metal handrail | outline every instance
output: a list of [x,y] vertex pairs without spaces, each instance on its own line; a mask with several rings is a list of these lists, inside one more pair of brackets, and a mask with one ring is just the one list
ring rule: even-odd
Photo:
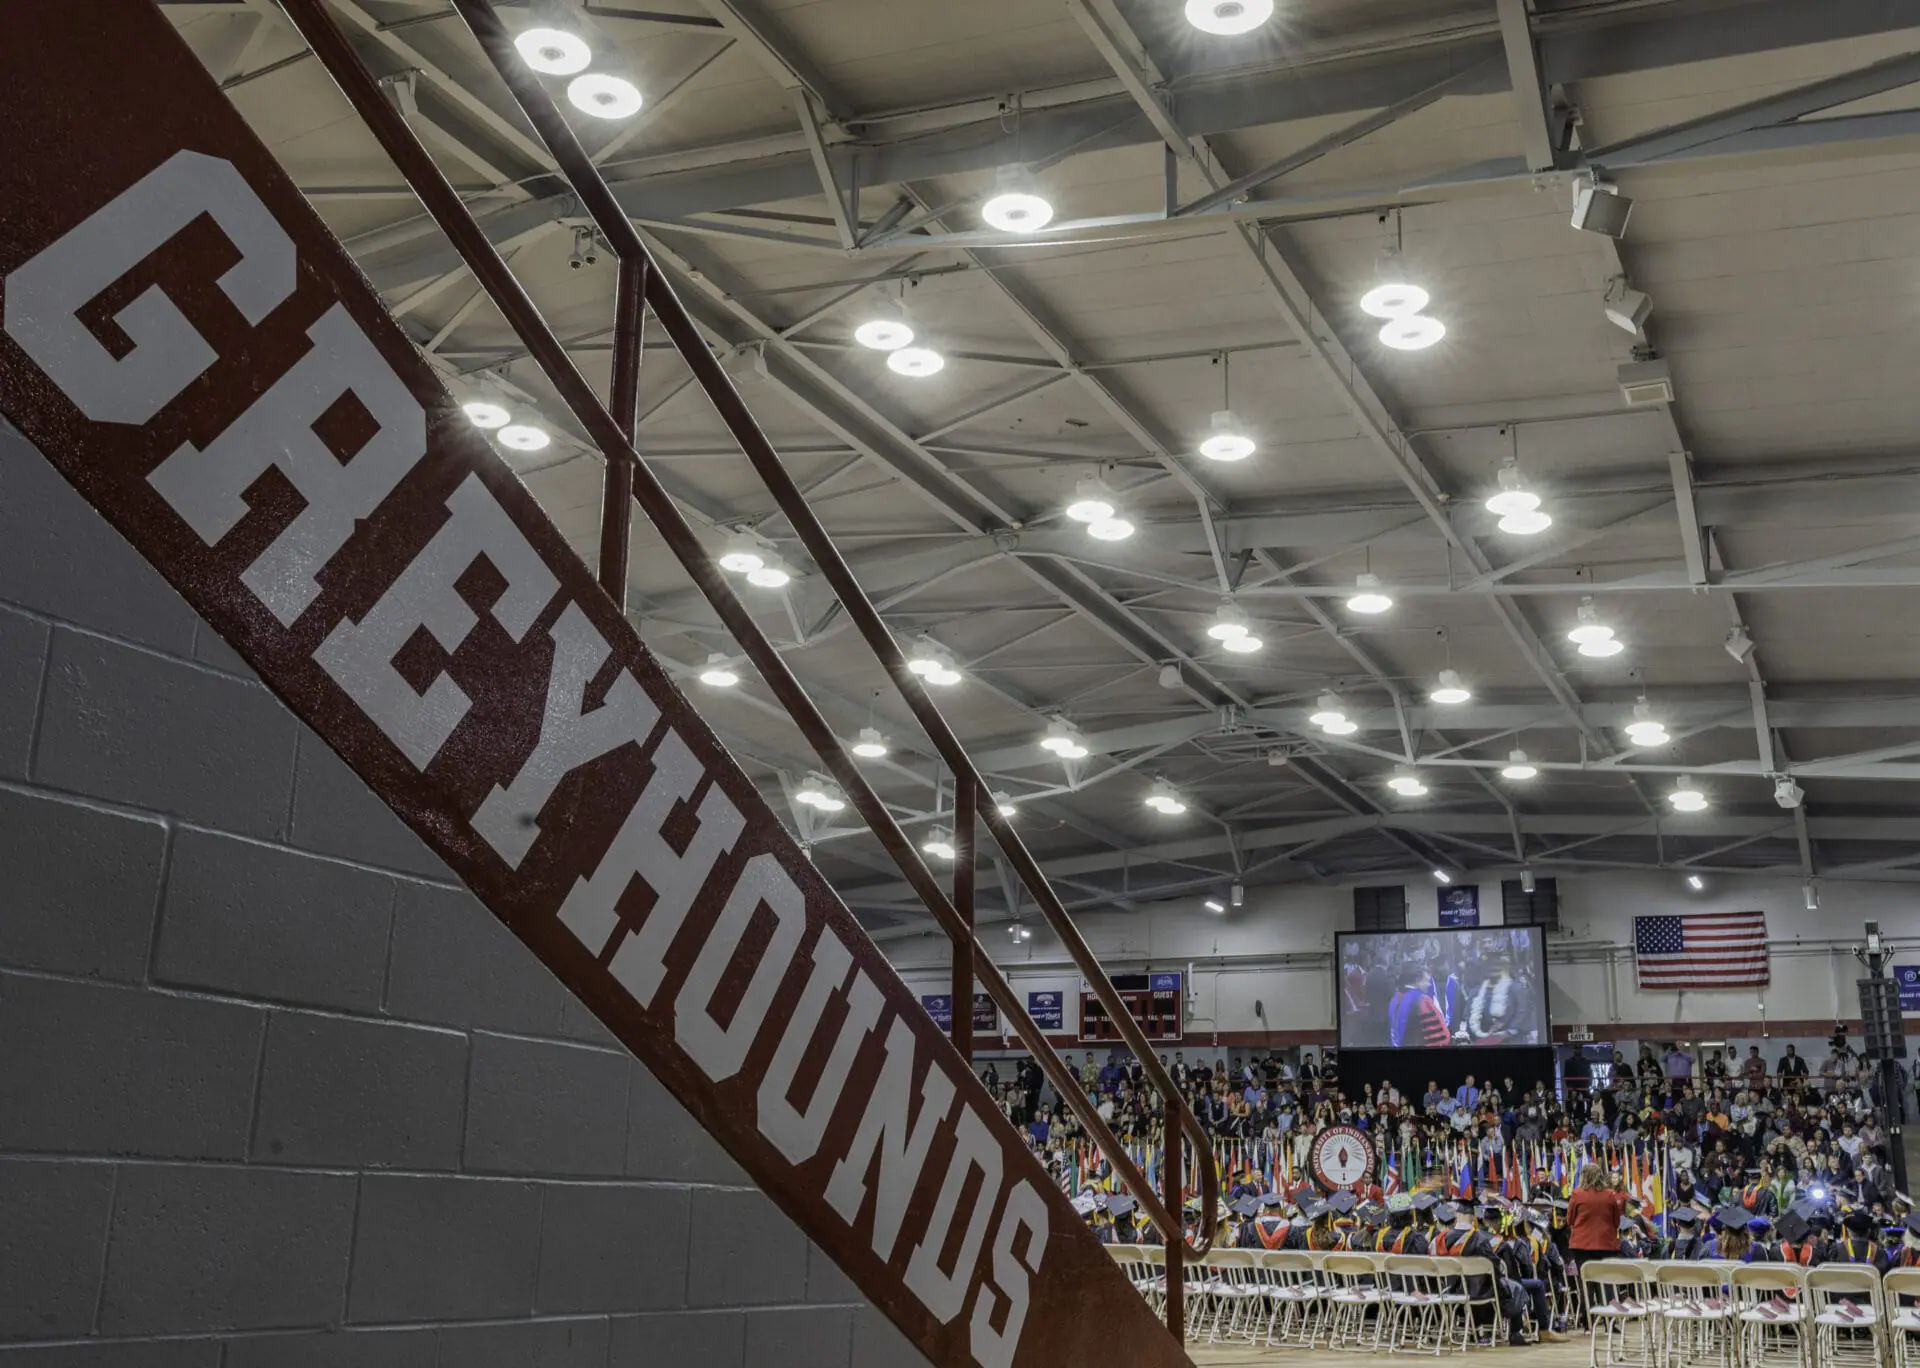
[[[625,589],[624,495],[637,502],[906,878],[1003,1012],[1047,1076],[1170,1246],[1201,1257],[1212,1245],[1217,1221],[1219,1178],[1215,1164],[1198,1162],[1203,1207],[1197,1240],[1188,1238],[1178,1214],[1178,1187],[1170,1211],[1114,1135],[974,934],[970,913],[956,907],[705,549],[673,500],[634,450],[641,303],[650,308],[902,695],[989,830],[1167,1104],[1169,1160],[1178,1154],[1174,1122],[1203,1157],[1211,1143],[1033,858],[995,804],[978,802],[987,785],[920,682],[834,543],[813,512],[545,88],[522,68],[488,0],[453,1],[620,263],[613,406],[602,404],[449,182],[317,0],[281,0],[285,11],[570,410],[607,459],[609,497],[603,512],[601,582],[622,602]],[[970,830],[964,856],[973,856]]]

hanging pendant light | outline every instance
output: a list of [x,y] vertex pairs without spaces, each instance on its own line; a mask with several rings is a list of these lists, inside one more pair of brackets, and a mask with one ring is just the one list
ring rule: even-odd
[[1187,811],[1187,804],[1170,782],[1163,778],[1156,780],[1151,791],[1145,800],[1145,805],[1165,815],[1179,815]]
[[1008,233],[1026,233],[1039,231],[1051,221],[1054,215],[1053,205],[1041,192],[1037,179],[1024,166],[1006,166],[997,172],[995,193],[982,207],[982,217],[989,227]]
[[1537,777],[1539,771],[1529,760],[1527,753],[1521,749],[1516,749],[1510,752],[1508,764],[1501,771],[1502,776],[1508,780],[1524,782]]
[[739,684],[740,678],[737,672],[732,668],[722,653],[710,653],[698,677],[701,683],[707,686],[717,688],[730,688]]
[[1586,597],[1578,609],[1578,620],[1576,626],[1568,632],[1568,639],[1576,644],[1582,656],[1604,658],[1620,654],[1625,646],[1617,640],[1614,629],[1601,621],[1599,610],[1592,597]]
[[1217,612],[1214,620],[1207,630],[1207,635],[1215,640],[1223,642],[1250,634],[1250,625],[1246,615],[1230,602],[1223,602]]
[[1237,462],[1251,456],[1256,449],[1256,444],[1244,425],[1232,410],[1230,398],[1230,375],[1231,353],[1223,351],[1216,360],[1222,371],[1222,406],[1212,414],[1210,434],[1199,445],[1199,453],[1205,458],[1224,463]]
[[1449,668],[1440,672],[1436,686],[1429,694],[1430,701],[1445,706],[1459,705],[1470,701],[1472,694],[1457,671]]
[[1696,787],[1691,776],[1682,775],[1675,788],[1667,795],[1669,803],[1676,812],[1687,813],[1695,813],[1707,810],[1709,803],[1706,795]]
[[1065,516],[1074,521],[1090,524],[1113,517],[1117,509],[1117,500],[1112,490],[1098,476],[1087,476],[1077,482],[1072,500],[1065,509]]
[[1042,748],[1064,760],[1086,758],[1090,751],[1077,729],[1065,718],[1054,718],[1039,744]]
[[1356,581],[1356,592],[1345,601],[1349,611],[1365,615],[1379,615],[1391,610],[1395,601],[1384,592],[1383,584],[1377,575],[1368,572],[1358,575]]
[[861,729],[851,747],[852,753],[861,758],[876,759],[885,757],[889,752],[889,748],[882,734],[875,727],[869,726]]
[[909,346],[915,338],[915,332],[907,319],[903,302],[893,296],[881,293],[871,300],[862,321],[855,327],[854,338],[859,344],[873,350],[892,352]]
[[524,62],[535,71],[550,75],[572,75],[585,70],[592,60],[591,47],[578,35],[564,30],[548,27],[533,27],[522,31],[514,40],[516,48]]
[[1413,797],[1424,796],[1430,790],[1414,769],[1403,767],[1395,772],[1388,780],[1388,787],[1401,796]]
[[1631,743],[1638,748],[1655,748],[1667,745],[1671,738],[1664,723],[1655,718],[1649,702],[1644,695],[1635,704],[1633,718],[1625,729]]
[[1373,317],[1384,320],[1417,315],[1427,308],[1430,301],[1430,292],[1409,279],[1402,254],[1396,245],[1377,258],[1375,269],[1375,284],[1358,300],[1362,311]]
[[933,827],[921,847],[923,851],[947,862],[955,860],[957,855],[951,830],[944,827]]

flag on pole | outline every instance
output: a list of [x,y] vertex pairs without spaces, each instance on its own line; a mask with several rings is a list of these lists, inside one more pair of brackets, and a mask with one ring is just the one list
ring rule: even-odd
[[1383,1196],[1390,1196],[1402,1190],[1401,1172],[1397,1153],[1389,1151],[1386,1160],[1383,1185]]

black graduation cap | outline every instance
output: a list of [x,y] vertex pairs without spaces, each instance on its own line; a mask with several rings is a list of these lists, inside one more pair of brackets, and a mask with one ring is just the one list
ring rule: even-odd
[[1300,1214],[1309,1221],[1317,1220],[1329,1211],[1329,1206],[1313,1198],[1303,1198],[1299,1205]]
[[1287,1199],[1283,1194],[1276,1192],[1270,1192],[1263,1195],[1260,1199],[1260,1203],[1263,1208],[1276,1209],[1287,1205]]
[[1414,1211],[1423,1211],[1435,1208],[1439,1201],[1431,1192],[1423,1192],[1412,1195],[1409,1205]]
[[1920,1238],[1920,1212],[1907,1215],[1903,1224],[1906,1231]]
[[1326,1199],[1325,1206],[1335,1212],[1342,1215],[1352,1212],[1358,1204],[1358,1199],[1351,1191],[1341,1190],[1333,1193]]
[[1491,1201],[1484,1201],[1479,1203],[1476,1209],[1478,1215],[1483,1218],[1493,1219],[1503,1214],[1504,1209],[1501,1204]]
[[1673,1212],[1671,1218],[1675,1224],[1684,1227],[1691,1227],[1697,1224],[1701,1214],[1692,1208],[1682,1207]]
[[1851,1235],[1869,1235],[1873,1228],[1872,1218],[1866,1211],[1855,1209],[1846,1213],[1842,1219],[1842,1225]]
[[1435,1205],[1433,1214],[1436,1220],[1445,1223],[1451,1223],[1458,1217],[1458,1210],[1452,1203],[1440,1202]]
[[1715,1212],[1713,1218],[1714,1224],[1729,1232],[1745,1229],[1748,1213],[1744,1208],[1730,1205]]
[[1236,1215],[1244,1219],[1251,1218],[1259,1209],[1259,1202],[1254,1197],[1243,1197],[1230,1204],[1230,1210]]
[[1359,1207],[1357,1213],[1360,1220],[1368,1226],[1379,1226],[1385,1223],[1387,1215],[1385,1207],[1377,1203],[1369,1202]]
[[1791,1208],[1777,1223],[1777,1231],[1783,1241],[1796,1244],[1805,1240],[1810,1233],[1811,1228],[1805,1216]]
[[1549,1212],[1542,1210],[1532,1210],[1527,1213],[1527,1221],[1536,1226],[1544,1228],[1551,1225],[1551,1216]]
[[1127,1214],[1135,1209],[1137,1205],[1136,1199],[1123,1193],[1107,1197],[1106,1204],[1109,1213],[1116,1216]]

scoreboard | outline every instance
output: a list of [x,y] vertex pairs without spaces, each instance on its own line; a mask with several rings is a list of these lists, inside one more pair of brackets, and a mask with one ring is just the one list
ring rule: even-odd
[[[1183,1039],[1183,977],[1181,972],[1113,975],[1113,983],[1133,1019],[1149,1041],[1177,1043]],[[1083,1043],[1119,1042],[1120,1035],[1104,1004],[1082,984],[1079,1039]]]

